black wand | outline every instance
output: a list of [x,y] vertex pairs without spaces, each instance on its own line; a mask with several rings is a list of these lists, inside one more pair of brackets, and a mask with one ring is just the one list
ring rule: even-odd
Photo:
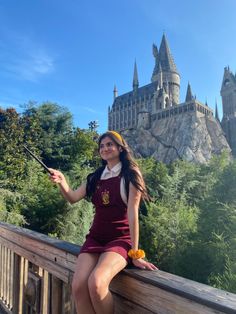
[[52,174],[52,173],[46,165],[35,155],[34,154],[33,152],[28,149],[25,145],[23,145],[24,149],[40,164],[51,176]]

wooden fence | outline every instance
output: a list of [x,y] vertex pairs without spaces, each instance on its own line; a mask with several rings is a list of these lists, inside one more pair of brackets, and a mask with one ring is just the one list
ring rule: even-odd
[[[0,223],[0,313],[31,314],[74,314],[75,310],[71,295],[71,282],[77,256],[80,248],[76,245],[45,236],[39,233],[4,223]],[[161,271],[150,271],[135,269],[126,269],[113,279],[110,287],[115,299],[116,314],[132,313],[139,314],[155,313],[162,314],[185,314],[236,313],[236,295]]]

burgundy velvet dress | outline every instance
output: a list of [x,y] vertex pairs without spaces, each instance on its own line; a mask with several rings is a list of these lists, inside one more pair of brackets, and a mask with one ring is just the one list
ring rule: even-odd
[[96,187],[96,190],[92,197],[92,202],[95,207],[95,214],[93,222],[85,241],[79,253],[92,253],[115,252],[121,255],[129,262],[128,252],[131,247],[131,242],[129,226],[127,214],[127,206],[123,201],[120,194],[120,183],[121,177],[117,176],[104,180],[99,180]]

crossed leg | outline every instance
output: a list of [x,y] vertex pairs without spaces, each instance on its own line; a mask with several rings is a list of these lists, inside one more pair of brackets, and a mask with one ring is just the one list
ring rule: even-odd
[[90,297],[94,310],[96,314],[114,314],[114,309],[113,298],[109,289],[109,285],[111,281],[115,276],[118,273],[123,269],[124,269],[127,264],[126,260],[119,254],[114,252],[105,252],[100,255],[96,265],[90,275],[88,279],[88,286]]

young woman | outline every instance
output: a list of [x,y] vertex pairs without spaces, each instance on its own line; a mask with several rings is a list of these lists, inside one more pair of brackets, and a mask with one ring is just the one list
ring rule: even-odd
[[76,305],[77,313],[86,314],[95,313],[100,314],[110,314],[114,313],[113,299],[109,289],[109,285],[114,276],[127,266],[129,262],[142,269],[155,270],[157,267],[142,258],[145,257],[144,251],[138,249],[139,237],[139,227],[138,216],[140,199],[147,197],[145,185],[141,174],[137,165],[131,157],[128,146],[120,134],[114,131],[108,131],[99,138],[99,152],[102,159],[102,167],[98,168],[95,172],[89,175],[86,183],[81,185],[77,190],[71,190],[67,183],[63,174],[56,170],[50,169],[52,172],[51,179],[54,183],[58,183],[63,196],[71,203],[75,203],[85,197],[90,198],[94,205],[96,210],[94,220],[89,232],[79,254],[72,283],[72,292]]

